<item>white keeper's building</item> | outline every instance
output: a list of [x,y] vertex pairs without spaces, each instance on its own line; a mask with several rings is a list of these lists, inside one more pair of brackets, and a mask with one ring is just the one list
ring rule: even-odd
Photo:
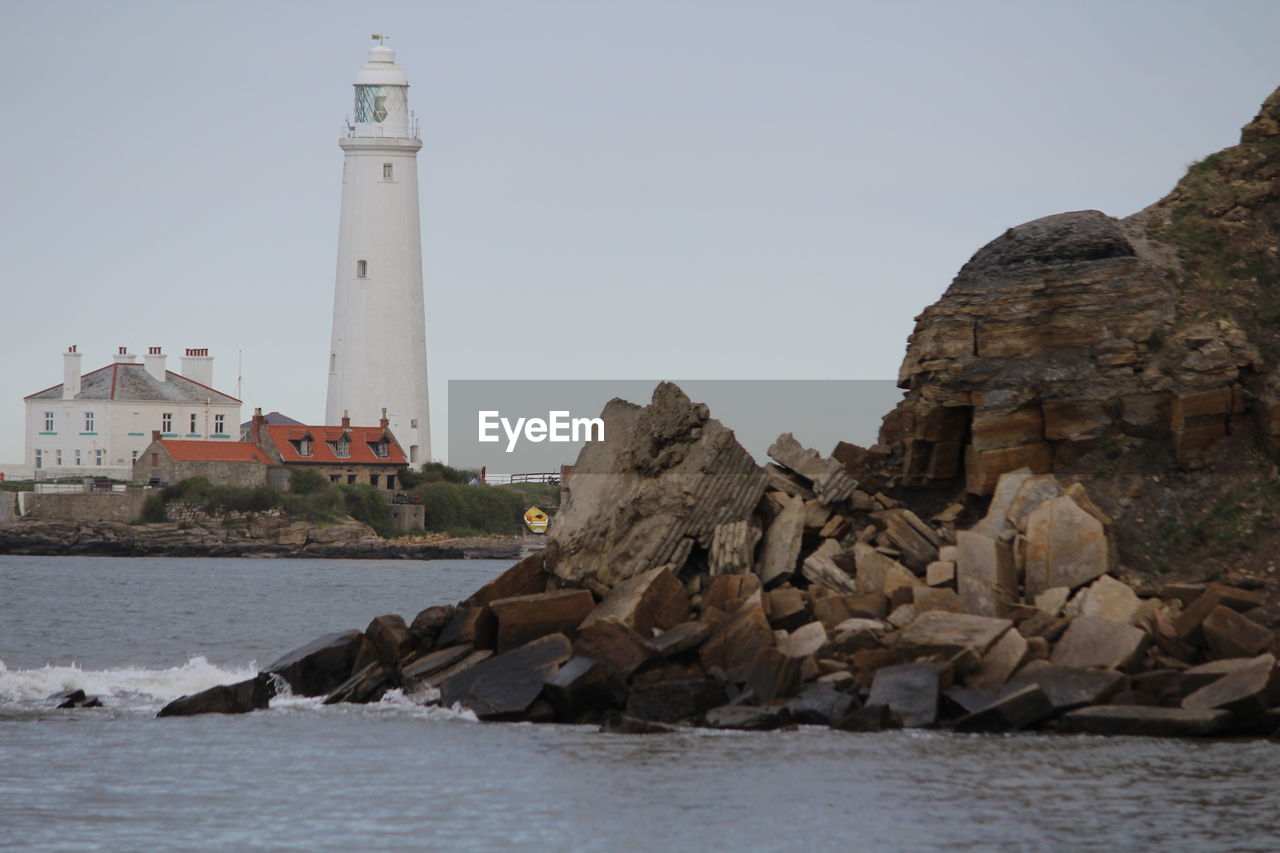
[[207,349],[185,349],[180,374],[166,370],[166,356],[159,347],[151,347],[141,363],[122,346],[110,365],[82,374],[81,355],[73,345],[63,355],[63,382],[24,398],[26,408],[24,464],[33,467],[37,479],[78,476],[106,476],[129,481],[138,455],[151,443],[153,430],[168,438],[238,441],[241,400],[213,388],[213,358]]

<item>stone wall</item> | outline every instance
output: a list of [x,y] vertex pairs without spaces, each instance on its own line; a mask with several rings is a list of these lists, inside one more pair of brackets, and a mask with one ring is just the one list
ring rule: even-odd
[[425,527],[425,506],[409,504],[389,504],[388,509],[397,531],[406,531],[417,528]]
[[33,518],[54,520],[130,522],[139,520],[147,497],[155,493],[142,490],[131,490],[122,492],[52,494],[22,493],[22,509],[25,516]]
[[16,498],[16,493],[4,492],[0,492],[0,522],[15,521],[18,517]]
[[[205,477],[211,484],[250,488],[269,484],[269,468],[263,464],[255,462],[206,461],[175,462],[164,453],[141,455],[133,467],[133,481],[144,484],[154,477],[165,483],[171,484],[193,477]],[[149,456],[158,456],[157,465],[152,465]]]

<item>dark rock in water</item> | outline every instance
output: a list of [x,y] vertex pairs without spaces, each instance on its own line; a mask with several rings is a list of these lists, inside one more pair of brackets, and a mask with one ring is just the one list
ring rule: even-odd
[[600,662],[588,657],[574,656],[545,681],[544,694],[556,709],[558,718],[567,721],[576,720],[587,712],[609,709],[619,704],[612,688],[606,667]]
[[365,635],[373,645],[378,659],[384,664],[394,665],[413,651],[414,646],[412,637],[402,617],[392,614],[375,617],[365,630]]
[[726,703],[729,699],[723,687],[714,681],[694,679],[679,679],[633,684],[626,703],[626,714],[646,719],[670,722],[697,719],[710,709]]
[[516,563],[496,578],[483,586],[462,603],[466,606],[485,606],[499,599],[536,594],[546,592],[547,575],[544,569],[542,552],[537,552]]
[[187,716],[210,713],[237,714],[266,709],[269,703],[268,675],[261,673],[254,678],[231,685],[219,685],[198,693],[180,697],[162,708],[156,717]]
[[1029,685],[1037,685],[1044,691],[1052,704],[1054,713],[1061,713],[1081,707],[1106,703],[1112,697],[1124,689],[1128,681],[1126,676],[1112,670],[1086,669],[1074,667],[1045,664],[1023,670],[1014,676],[1005,687],[1006,693],[1019,690]]
[[885,705],[868,705],[850,711],[842,718],[834,724],[833,728],[844,731],[863,733],[875,733],[899,727],[899,722],[889,707]]
[[1022,688],[1005,694],[988,706],[963,717],[956,723],[956,730],[964,732],[997,732],[1021,729],[1040,721],[1053,713],[1053,704],[1041,687],[1033,683]]
[[773,630],[763,612],[761,605],[753,602],[742,606],[730,619],[716,628],[700,650],[701,663],[706,667],[718,666],[725,670],[751,663],[761,650],[771,647],[774,642]]
[[538,638],[552,634],[572,635],[580,624],[595,607],[594,596],[586,589],[566,589],[494,600],[489,606],[497,620],[497,650],[500,654],[523,645]]
[[925,727],[934,725],[937,719],[940,690],[940,677],[943,670],[943,665],[928,663],[916,663],[885,667],[876,671],[867,705],[886,705],[905,727]]
[[1069,712],[1058,723],[1058,729],[1065,732],[1110,735],[1131,735],[1161,737],[1186,737],[1213,736],[1226,732],[1231,723],[1231,713],[1223,710],[1196,710],[1140,706],[1105,705],[1088,707]]
[[765,731],[780,728],[785,722],[781,708],[766,706],[726,705],[708,710],[705,714],[705,724],[712,728],[754,731]]
[[1261,715],[1280,700],[1280,669],[1274,656],[1268,653],[1252,659],[1251,663],[1212,682],[1186,697],[1182,703],[1183,708],[1195,710],[1222,709],[1243,716]]
[[823,725],[830,726],[846,717],[851,710],[857,706],[857,700],[852,696],[839,690],[833,684],[818,682],[809,685],[783,707],[784,717],[791,722],[802,725]]
[[469,643],[479,649],[495,649],[497,624],[492,611],[486,606],[482,607],[459,607],[439,635],[439,645],[444,647]]
[[327,695],[352,676],[358,658],[372,652],[372,645],[362,632],[352,630],[323,635],[275,660],[264,669],[264,673],[277,675],[288,683],[294,694],[302,696]]
[[473,647],[469,645],[460,645],[441,649],[426,655],[416,660],[402,669],[402,681],[406,687],[411,687],[425,680],[430,676],[447,668],[459,662],[473,652]]
[[414,641],[416,648],[422,651],[428,651],[436,646],[438,638],[445,627],[456,613],[457,608],[453,606],[431,606],[418,613],[409,627],[409,631]]
[[605,713],[600,729],[600,733],[627,734],[667,734],[679,731],[677,727],[654,721],[635,717],[619,711],[614,710]]
[[325,705],[343,703],[366,704],[379,701],[388,690],[401,686],[401,674],[398,666],[385,664],[379,661],[373,661],[363,668],[326,697],[324,701]]
[[732,670],[731,680],[741,680],[759,702],[767,702],[796,695],[800,687],[802,661],[786,656],[775,649],[767,648],[762,650],[747,664]]
[[89,708],[104,707],[104,704],[98,696],[89,696],[78,706],[81,708]]
[[655,647],[634,630],[622,622],[612,619],[594,622],[580,631],[574,641],[575,653],[600,661],[611,675],[626,679],[645,663],[658,657]]
[[470,709],[484,720],[521,719],[543,690],[544,681],[572,656],[572,645],[563,634],[552,634],[477,664],[445,680],[441,685],[441,704],[447,707],[457,703]]
[[79,689],[73,689],[49,696],[45,700],[59,709],[66,709],[79,707],[86,701],[86,696],[83,690]]

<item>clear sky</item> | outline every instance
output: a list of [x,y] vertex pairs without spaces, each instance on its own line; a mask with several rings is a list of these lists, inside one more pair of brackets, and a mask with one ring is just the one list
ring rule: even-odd
[[433,434],[443,443],[446,382],[451,379],[652,377],[853,379],[894,377],[916,314],[941,294],[963,261],[1008,226],[1051,213],[1092,207],[1123,217],[1164,195],[1192,160],[1230,144],[1280,78],[1280,2],[1255,2],[873,2],[805,0],[504,0],[440,2],[64,2],[0,0],[0,81],[8,117],[0,141],[5,176],[0,201],[0,348],[0,462],[22,457],[22,397],[61,381],[61,351],[78,344],[86,371],[107,364],[116,347],[164,346],[174,370],[182,347],[208,347],[215,356],[215,386],[235,394],[238,358],[243,358],[244,417],[257,405],[312,423],[323,419],[342,158],[337,142],[373,32],[386,31],[408,76],[425,143],[419,157]]

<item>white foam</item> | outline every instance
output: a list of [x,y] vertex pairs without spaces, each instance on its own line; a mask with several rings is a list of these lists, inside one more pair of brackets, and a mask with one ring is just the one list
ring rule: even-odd
[[241,667],[224,668],[210,663],[203,656],[195,656],[180,666],[163,669],[125,667],[100,670],[83,669],[77,664],[66,666],[47,665],[36,669],[10,669],[0,660],[0,709],[25,709],[47,707],[47,696],[69,690],[79,689],[90,695],[100,696],[107,707],[127,709],[154,710],[181,696],[201,691],[220,684],[228,684],[254,677],[257,663],[251,662]]

